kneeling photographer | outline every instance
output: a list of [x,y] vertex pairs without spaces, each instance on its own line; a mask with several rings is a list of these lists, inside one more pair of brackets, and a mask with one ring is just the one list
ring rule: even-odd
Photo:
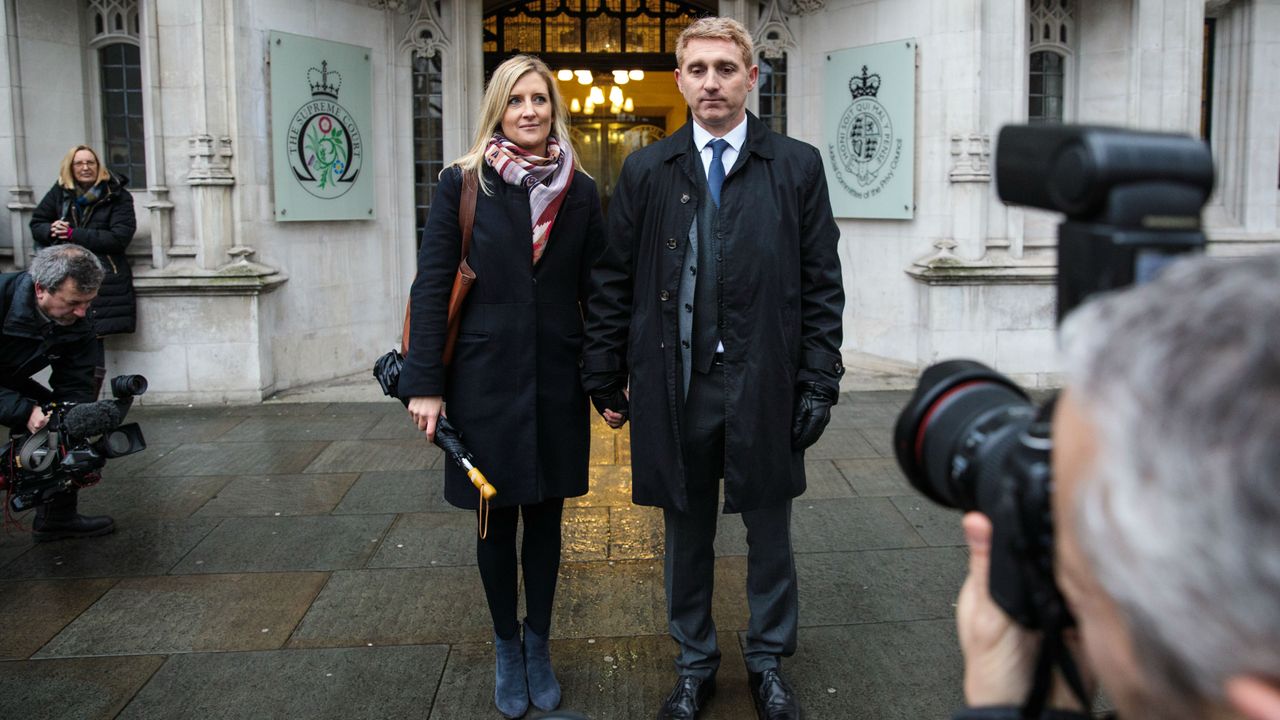
[[[1213,185],[1208,147],[1192,138],[1100,128],[1005,127],[997,147],[997,184],[1002,200],[1066,213],[1059,231],[1058,309],[1065,382],[1063,393],[1038,409],[1011,380],[973,361],[951,359],[928,368],[894,428],[897,461],[915,488],[942,505],[963,510],[971,566],[956,607],[967,706],[955,720],[1066,720],[1088,717],[1096,679],[1122,718],[1280,720],[1280,256],[1230,260],[1176,257],[1204,248],[1199,215]],[[1087,296],[1137,283],[1138,287],[1098,297],[1070,313]]]
[[[83,428],[82,435],[99,434],[118,426],[121,412],[94,407],[95,331],[86,315],[102,281],[104,268],[93,254],[77,244],[60,244],[36,252],[27,272],[0,274],[0,421],[9,426],[11,438],[0,477],[8,485],[7,510],[37,507],[32,533],[36,542],[103,535],[115,529],[111,516],[84,516],[77,513],[78,485],[59,475],[64,466],[101,466],[101,453],[87,447],[76,456],[57,457],[70,444],[64,436],[61,448],[49,422],[56,419],[65,435],[67,423],[57,405],[84,403],[70,418],[71,428]],[[50,367],[49,389],[35,381],[32,376]],[[118,450],[131,443],[128,438],[111,438]],[[37,490],[24,492],[23,482]]]

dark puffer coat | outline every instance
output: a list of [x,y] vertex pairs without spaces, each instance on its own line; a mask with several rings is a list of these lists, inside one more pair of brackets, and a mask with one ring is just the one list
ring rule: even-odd
[[56,242],[50,235],[51,224],[57,219],[66,219],[73,228],[70,242],[83,246],[95,253],[104,266],[105,276],[97,297],[90,308],[97,336],[134,332],[136,325],[136,301],[131,270],[125,252],[136,231],[136,220],[132,196],[125,187],[128,178],[112,173],[97,201],[82,205],[77,203],[77,192],[55,183],[33,213],[30,227],[35,245],[44,248]]
[[[456,166],[443,174],[434,197],[419,255],[418,273],[411,292],[411,332],[409,350],[398,386],[401,398],[444,395],[448,419],[460,430],[479,467],[498,491],[492,507],[527,504],[585,494],[588,488],[589,404],[579,379],[579,361],[583,339],[583,315],[592,263],[604,246],[604,230],[595,181],[579,171],[572,180],[539,263],[533,266],[530,200],[527,190],[507,184],[486,164],[482,173],[494,195],[478,192],[469,262],[478,277],[464,304],[453,360],[448,370],[442,364],[448,296],[459,261],[461,236],[458,218],[462,181]],[[446,462],[445,499],[459,508],[476,508],[479,493],[456,465]]]

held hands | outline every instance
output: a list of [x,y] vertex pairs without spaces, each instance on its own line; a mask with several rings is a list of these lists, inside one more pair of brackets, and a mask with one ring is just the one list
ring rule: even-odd
[[804,450],[817,441],[830,420],[830,409],[836,400],[837,394],[815,382],[807,381],[800,383],[797,391],[793,415],[792,436],[792,446],[794,450]]
[[443,401],[442,396],[420,396],[411,398],[407,407],[408,412],[419,430],[425,433],[426,440],[434,443],[437,421],[442,413]]
[[69,240],[71,236],[71,226],[67,221],[59,219],[54,221],[51,225],[50,235],[52,239],[61,240]]
[[591,402],[611,428],[617,429],[627,422],[629,415],[629,393],[625,385],[625,377],[619,377],[596,389],[590,395]]

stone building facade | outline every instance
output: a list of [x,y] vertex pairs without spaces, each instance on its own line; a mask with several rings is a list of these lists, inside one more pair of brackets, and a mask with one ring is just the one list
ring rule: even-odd
[[[751,106],[776,128],[805,141],[821,143],[824,56],[846,48],[911,38],[917,45],[913,219],[839,221],[846,291],[845,348],[857,361],[917,367],[943,357],[974,356],[1030,384],[1053,383],[1054,216],[1001,204],[992,187],[992,149],[1000,126],[1032,119],[1177,131],[1207,138],[1219,177],[1205,217],[1212,253],[1274,252],[1280,237],[1280,0],[765,0],[289,0],[3,0],[3,55],[9,62],[0,77],[0,182],[7,190],[8,222],[0,223],[0,269],[23,268],[33,246],[26,224],[68,147],[83,141],[103,150],[112,168],[130,175],[140,226],[131,248],[139,297],[138,333],[108,338],[109,371],[141,372],[151,379],[150,399],[163,402],[255,402],[276,392],[367,371],[375,357],[396,343],[435,174],[470,143],[486,71],[515,49],[540,52],[555,69],[585,69],[594,87],[618,68],[642,79],[622,88],[637,109],[575,113],[575,138],[606,193],[626,150],[672,131],[684,118],[671,76],[670,41],[690,17],[717,13],[742,19],[756,39],[764,74]],[[268,38],[273,31],[358,45],[370,49],[372,124],[367,166],[373,175],[375,204],[368,219],[279,223],[272,179],[284,169],[273,155]]]

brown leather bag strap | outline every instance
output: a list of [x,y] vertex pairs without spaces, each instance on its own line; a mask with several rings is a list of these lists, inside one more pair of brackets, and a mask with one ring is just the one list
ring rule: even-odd
[[463,186],[459,209],[459,220],[462,234],[460,264],[465,263],[468,257],[474,223],[478,189],[477,174],[463,171]]
[[[469,266],[466,262],[469,252],[474,222],[478,190],[477,174],[470,173],[462,170],[463,184],[458,216],[462,234],[461,245],[460,266],[465,266],[469,272]],[[401,356],[407,356],[409,346],[410,334],[412,297],[406,304],[402,335]]]

